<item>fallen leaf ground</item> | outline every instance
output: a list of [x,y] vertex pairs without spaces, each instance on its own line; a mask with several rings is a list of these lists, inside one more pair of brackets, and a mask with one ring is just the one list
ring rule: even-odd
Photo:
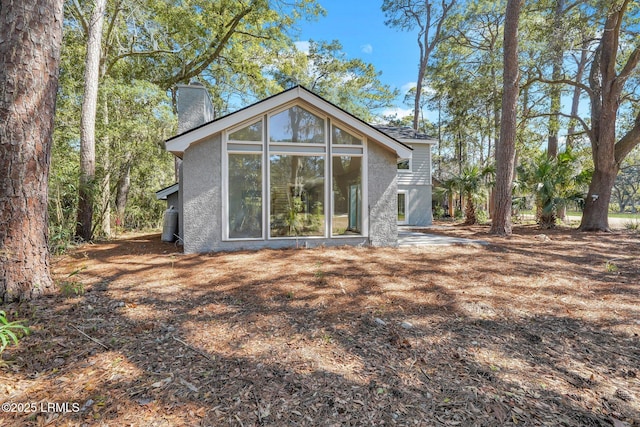
[[489,237],[487,227],[445,227],[436,232],[489,241],[487,246],[430,246],[418,248],[327,248],[184,255],[172,245],[161,243],[158,235],[138,235],[76,248],[53,261],[56,281],[65,292],[33,302],[4,306],[11,319],[26,319],[33,333],[3,353],[4,365],[0,369],[0,402],[37,405],[31,412],[0,412],[1,426],[81,425],[98,426],[305,426],[387,425],[452,426],[640,426],[640,234],[628,231],[589,235],[566,229],[543,231],[531,226],[517,227],[512,238]]

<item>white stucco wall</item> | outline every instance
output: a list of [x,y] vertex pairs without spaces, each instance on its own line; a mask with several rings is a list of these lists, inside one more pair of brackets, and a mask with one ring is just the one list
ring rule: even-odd
[[370,243],[374,246],[397,246],[397,238],[398,234],[397,221],[397,159],[395,154],[371,141],[368,145],[368,179]]
[[220,205],[221,197],[221,148],[220,134],[192,146],[184,152],[182,179],[183,205],[184,253],[198,253],[215,251],[219,246],[221,239],[221,209]]

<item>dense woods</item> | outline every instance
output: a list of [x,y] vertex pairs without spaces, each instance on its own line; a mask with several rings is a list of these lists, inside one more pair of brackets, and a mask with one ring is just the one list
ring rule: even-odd
[[[608,210],[635,211],[640,204],[640,106],[639,98],[640,70],[640,5],[635,1],[555,0],[508,2],[522,8],[514,23],[505,1],[471,0],[386,1],[365,7],[382,7],[389,30],[415,32],[420,54],[415,58],[418,86],[405,94],[384,83],[384,77],[370,64],[356,58],[346,58],[339,40],[310,41],[308,52],[296,49],[296,25],[303,20],[322,19],[324,13],[321,0],[231,0],[207,1],[65,0],[64,31],[48,190],[48,244],[53,252],[62,251],[74,241],[107,238],[124,230],[158,227],[165,206],[155,199],[154,191],[175,182],[173,157],[163,150],[163,141],[176,132],[175,85],[197,79],[210,90],[216,117],[299,83],[365,120],[412,126],[441,139],[434,149],[434,176],[442,193],[453,192],[467,170],[497,167],[495,179],[487,175],[477,187],[484,200],[477,200],[479,210],[492,214],[491,187],[500,188],[496,211],[508,222],[511,207],[536,209],[540,223],[551,227],[568,206],[584,210],[581,230],[608,230]],[[393,105],[400,96],[415,111],[411,117],[380,117],[382,108]],[[20,77],[20,71],[8,68],[2,58],[3,79]],[[0,17],[6,21],[17,5],[3,2]],[[509,45],[517,28],[519,46],[517,53]],[[10,165],[3,133],[2,161]],[[504,153],[504,138],[512,142],[514,151]],[[39,27],[38,37],[49,37],[47,25]],[[439,119],[429,121],[425,112],[432,111]],[[503,63],[506,52],[511,52],[509,64]],[[508,225],[495,232],[509,233]],[[37,176],[47,178],[46,167]],[[502,169],[508,159],[514,165]]]
[[[463,170],[474,165],[480,169],[494,165],[502,129],[513,128],[514,165],[506,175],[515,176],[515,199],[542,212],[564,210],[559,195],[570,193],[574,209],[586,208],[584,229],[603,230],[609,226],[606,218],[612,193],[618,208],[634,209],[638,196],[628,175],[637,169],[624,160],[638,142],[637,115],[638,47],[634,45],[639,11],[635,2],[549,1],[524,4],[517,26],[520,49],[508,86],[503,66],[506,2],[472,1],[384,1],[381,5],[389,30],[415,32],[419,50],[418,87],[403,95],[388,85],[370,63],[345,57],[339,40],[310,41],[308,50],[300,51],[294,45],[296,23],[306,19],[323,19],[322,2],[306,0],[290,4],[278,1],[165,3],[163,2],[106,1],[99,64],[94,78],[86,69],[96,38],[90,34],[99,22],[92,17],[99,3],[68,1],[51,188],[52,243],[64,245],[74,234],[79,238],[107,237],[123,228],[155,227],[160,219],[163,206],[153,199],[153,190],[174,182],[172,159],[160,149],[163,140],[175,130],[175,85],[197,78],[209,88],[218,116],[299,83],[364,119],[411,125],[441,139],[435,155],[434,175],[439,182],[460,178]],[[570,149],[577,175],[594,175],[588,198],[589,180],[556,182],[550,189],[552,205],[540,201],[529,176],[513,174],[521,159],[539,158],[536,153],[546,152],[551,161]],[[390,106],[399,95],[416,111],[411,117],[380,118],[381,107]],[[89,132],[76,118],[95,117],[95,172],[84,158]],[[509,118],[502,111],[505,88],[515,86],[515,97]],[[87,80],[97,80],[99,93],[92,113]],[[622,189],[624,178],[614,181],[623,164],[629,185]],[[425,110],[438,111],[438,122],[425,120]],[[86,218],[85,200],[91,200],[92,214]],[[488,210],[489,192],[479,209]],[[500,187],[504,178],[499,176],[495,185]]]

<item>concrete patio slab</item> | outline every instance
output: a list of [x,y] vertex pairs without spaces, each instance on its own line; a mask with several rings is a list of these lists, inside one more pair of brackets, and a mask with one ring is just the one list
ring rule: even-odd
[[489,244],[487,241],[462,238],[447,236],[426,233],[404,229],[399,229],[398,236],[398,243],[399,247],[429,246],[440,245],[476,245],[485,246]]

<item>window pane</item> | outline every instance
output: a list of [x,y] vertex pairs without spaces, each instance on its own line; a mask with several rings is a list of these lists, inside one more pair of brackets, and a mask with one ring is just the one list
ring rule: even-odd
[[325,144],[324,120],[309,112],[297,106],[295,106],[287,110],[277,114],[271,117],[269,124],[270,142],[316,143]]
[[362,145],[362,141],[358,138],[343,130],[335,126],[332,126],[332,144],[358,145]]
[[228,204],[229,238],[262,238],[262,154],[229,154],[228,177]]
[[410,163],[409,159],[404,159],[397,162],[397,169],[400,170],[410,170]]
[[333,169],[333,202],[332,235],[360,235],[362,228],[362,157],[339,156],[335,156],[332,163]]
[[405,222],[406,220],[406,193],[398,193],[397,197],[398,199],[398,206],[397,221],[400,222]]
[[230,141],[262,141],[262,120],[255,123],[232,133],[228,136]]
[[274,237],[295,236],[325,236],[324,192],[324,173],[325,163],[324,156],[273,155],[270,159],[270,235]]

